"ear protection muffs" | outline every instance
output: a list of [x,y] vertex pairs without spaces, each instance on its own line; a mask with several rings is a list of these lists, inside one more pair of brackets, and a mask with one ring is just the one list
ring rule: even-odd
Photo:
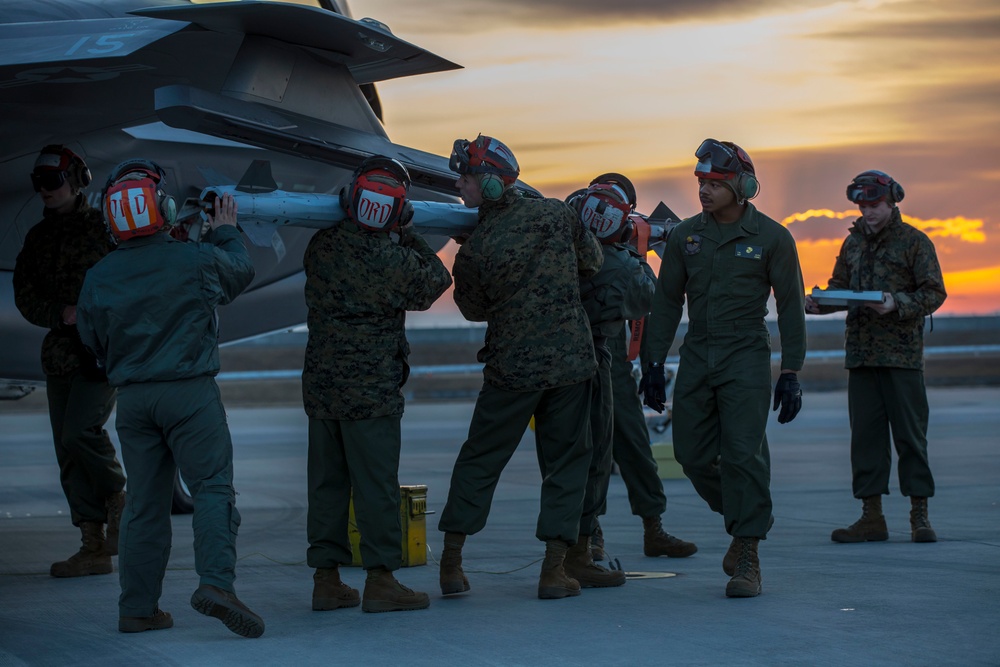
[[755,198],[760,190],[760,185],[754,174],[744,171],[737,178],[735,191],[739,199],[749,200]]
[[397,160],[382,156],[373,156],[362,162],[352,175],[351,182],[340,190],[339,199],[341,207],[345,212],[360,228],[372,231],[388,232],[409,222],[413,215],[413,208],[407,196],[411,181],[405,166]]
[[484,199],[491,201],[497,201],[502,198],[505,187],[502,177],[493,173],[484,173],[479,175],[479,183],[481,193]]
[[[152,234],[167,226],[173,226],[178,218],[175,200],[161,189],[166,176],[162,168],[154,162],[143,159],[131,159],[117,165],[110,174],[103,191],[105,220],[112,234],[121,240]],[[153,211],[148,210],[148,202],[151,198],[155,201]]]

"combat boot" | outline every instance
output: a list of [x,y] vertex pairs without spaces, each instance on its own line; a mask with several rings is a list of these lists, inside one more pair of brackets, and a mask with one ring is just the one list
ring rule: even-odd
[[565,556],[568,549],[568,544],[561,540],[547,540],[545,556],[542,563],[537,596],[541,599],[559,599],[572,596],[578,596],[580,592],[580,585],[578,581],[567,576],[564,567]]
[[442,594],[447,595],[466,592],[470,590],[470,584],[462,568],[462,551],[467,535],[460,533],[445,532],[444,544],[440,562],[439,580]]
[[[739,554],[739,547],[738,538],[734,536],[723,560],[723,569],[725,573],[731,577],[734,575],[737,561]],[[772,514],[769,518],[767,531],[769,533],[774,523],[774,517]]]
[[342,582],[339,573],[339,567],[335,566],[331,568],[317,568],[314,574],[314,587],[312,597],[312,609],[316,611],[333,610],[341,608],[355,607],[360,604],[359,592]]
[[170,614],[159,609],[155,608],[152,616],[146,617],[119,617],[119,632],[126,633],[135,633],[151,630],[168,629],[173,627],[173,620]]
[[258,638],[264,633],[265,627],[264,620],[238,599],[235,593],[207,584],[201,584],[192,595],[190,602],[192,608],[204,615],[219,619],[233,633],[249,638]]
[[391,572],[382,567],[376,567],[368,570],[362,602],[362,611],[375,613],[382,612],[417,610],[429,607],[429,597],[426,593],[414,591],[403,585],[396,580]]
[[125,492],[121,491],[106,498],[105,505],[107,514],[106,519],[107,525],[105,547],[109,555],[113,556],[118,555],[119,549],[119,545],[120,523],[125,501]]
[[758,553],[759,538],[751,537],[735,537],[738,554],[732,577],[726,586],[726,597],[755,597],[760,595],[762,589]]
[[657,516],[643,518],[644,535],[643,542],[644,556],[653,557],[665,556],[673,558],[689,557],[697,552],[697,545],[684,541],[665,532],[662,528],[661,518]]
[[882,510],[882,501],[881,494],[864,498],[862,514],[858,521],[846,528],[840,528],[833,531],[831,537],[832,541],[843,543],[853,543],[869,541],[884,541],[888,539],[887,527]]
[[78,552],[74,554],[64,561],[53,563],[50,569],[50,576],[64,578],[98,574],[107,574],[113,572],[111,557],[106,550],[106,541],[103,523],[94,522],[84,522],[80,524],[82,545]]
[[589,536],[580,535],[578,541],[566,551],[563,567],[566,576],[577,581],[581,588],[596,587],[615,587],[623,585],[626,580],[625,572],[618,570],[610,570],[596,564],[592,558],[590,540]]
[[601,561],[606,559],[606,553],[604,549],[605,543],[602,529],[599,523],[595,522],[596,526],[594,532],[591,536],[591,556],[594,561]]
[[913,542],[937,542],[936,534],[929,522],[928,513],[928,499],[925,497],[920,497],[912,496],[911,501],[910,523],[911,525],[911,538]]

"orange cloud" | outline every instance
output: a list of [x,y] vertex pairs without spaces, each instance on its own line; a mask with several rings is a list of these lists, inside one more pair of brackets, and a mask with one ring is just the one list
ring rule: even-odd
[[[901,217],[903,221],[925,232],[930,237],[955,237],[964,242],[981,244],[985,243],[984,220],[960,216],[944,219],[933,218],[929,219],[923,219],[903,213]],[[858,211],[854,209],[846,211],[836,212],[829,209],[810,209],[806,211],[794,213],[786,217],[781,221],[783,225],[787,226],[793,223],[806,221],[813,218],[852,219],[858,217]]]

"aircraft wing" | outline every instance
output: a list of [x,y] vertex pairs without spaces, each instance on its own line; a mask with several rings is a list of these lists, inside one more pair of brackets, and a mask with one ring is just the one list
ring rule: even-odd
[[456,69],[460,66],[394,36],[384,24],[370,19],[356,20],[316,8],[275,3],[243,1],[142,9],[130,13],[140,16],[186,22],[204,29],[221,33],[245,34],[271,38],[279,41],[316,49],[326,58],[345,65],[359,84],[376,82],[394,78]]

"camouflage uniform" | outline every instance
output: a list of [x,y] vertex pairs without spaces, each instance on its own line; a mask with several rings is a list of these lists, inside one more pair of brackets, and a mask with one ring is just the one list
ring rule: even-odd
[[828,285],[829,289],[871,290],[891,293],[897,305],[897,311],[882,315],[862,306],[820,306],[821,313],[848,309],[846,321],[845,366],[849,371],[849,411],[852,431],[851,450],[854,497],[863,498],[887,494],[891,469],[890,430],[899,457],[898,472],[901,492],[904,496],[929,497],[934,496],[934,481],[929,467],[926,435],[929,413],[923,374],[923,329],[925,317],[939,308],[947,296],[933,243],[927,235],[902,221],[898,208],[894,208],[891,220],[875,235],[868,235],[863,217],[857,220],[843,244]]
[[105,500],[121,491],[125,484],[125,476],[104,426],[115,405],[115,391],[96,364],[94,356],[82,346],[75,325],[63,325],[62,312],[67,305],[76,305],[87,270],[113,249],[113,245],[100,212],[88,205],[83,195],[78,195],[75,210],[65,215],[46,208],[43,220],[29,231],[16,263],[13,279],[15,303],[26,320],[49,331],[42,344],[41,361],[46,378],[46,390],[61,484],[69,505],[73,524],[78,526],[83,522],[106,523]]
[[454,466],[449,494],[438,528],[444,532],[475,534],[484,527],[500,474],[526,432],[532,414],[536,421],[536,448],[546,471],[541,490],[541,509],[535,534],[541,541],[560,540],[573,545],[577,540],[591,451],[588,440],[590,382],[597,367],[587,315],[580,301],[580,280],[595,275],[603,262],[600,243],[582,227],[575,212],[559,200],[523,198],[512,188],[497,202],[484,202],[479,209],[479,224],[458,252],[454,263],[455,301],[467,320],[488,322],[484,347],[477,356],[484,364],[484,380],[467,437]]
[[675,456],[697,491],[713,510],[724,515],[727,530],[732,536],[765,538],[771,520],[770,463],[765,429],[771,401],[770,338],[764,319],[772,287],[776,298],[782,353],[781,369],[800,370],[805,354],[804,295],[802,277],[794,240],[786,228],[761,213],[749,202],[739,221],[719,225],[711,214],[701,213],[677,225],[667,240],[650,318],[650,335],[646,340],[647,362],[663,362],[671,345],[687,297],[689,328],[680,352],[680,362],[674,391],[673,426]]
[[362,231],[354,223],[347,222],[314,235],[304,255],[309,336],[303,372],[303,402],[309,421],[308,488],[308,566],[328,569],[353,562],[347,527],[352,488],[364,567],[395,571],[402,565],[398,470],[400,450],[400,422],[405,403],[401,389],[407,379],[409,347],[403,330],[406,310],[426,310],[452,284],[448,271],[422,237],[407,230],[398,244],[387,233]]
[[121,587],[119,609],[122,617],[151,617],[157,606],[171,545],[170,501],[177,468],[192,494],[195,567],[202,584],[233,592],[236,557],[235,542],[241,518],[234,501],[232,441],[215,377],[220,372],[216,306],[231,302],[249,285],[255,273],[237,227],[225,225],[211,231],[202,244],[177,241],[164,232],[125,241],[89,272],[79,299],[77,324],[82,340],[104,362],[111,384],[118,387],[117,428],[130,481],[121,523],[119,560]]
[[596,276],[581,282],[581,297],[591,325],[598,362],[598,369],[593,379],[590,418],[591,433],[593,450],[580,528],[581,535],[592,536],[597,526],[597,518],[605,509],[611,470],[614,423],[614,403],[612,369],[614,364],[609,339],[621,339],[625,319],[637,319],[647,315],[655,287],[655,275],[637,252],[626,244],[602,245],[604,257],[602,268]]

